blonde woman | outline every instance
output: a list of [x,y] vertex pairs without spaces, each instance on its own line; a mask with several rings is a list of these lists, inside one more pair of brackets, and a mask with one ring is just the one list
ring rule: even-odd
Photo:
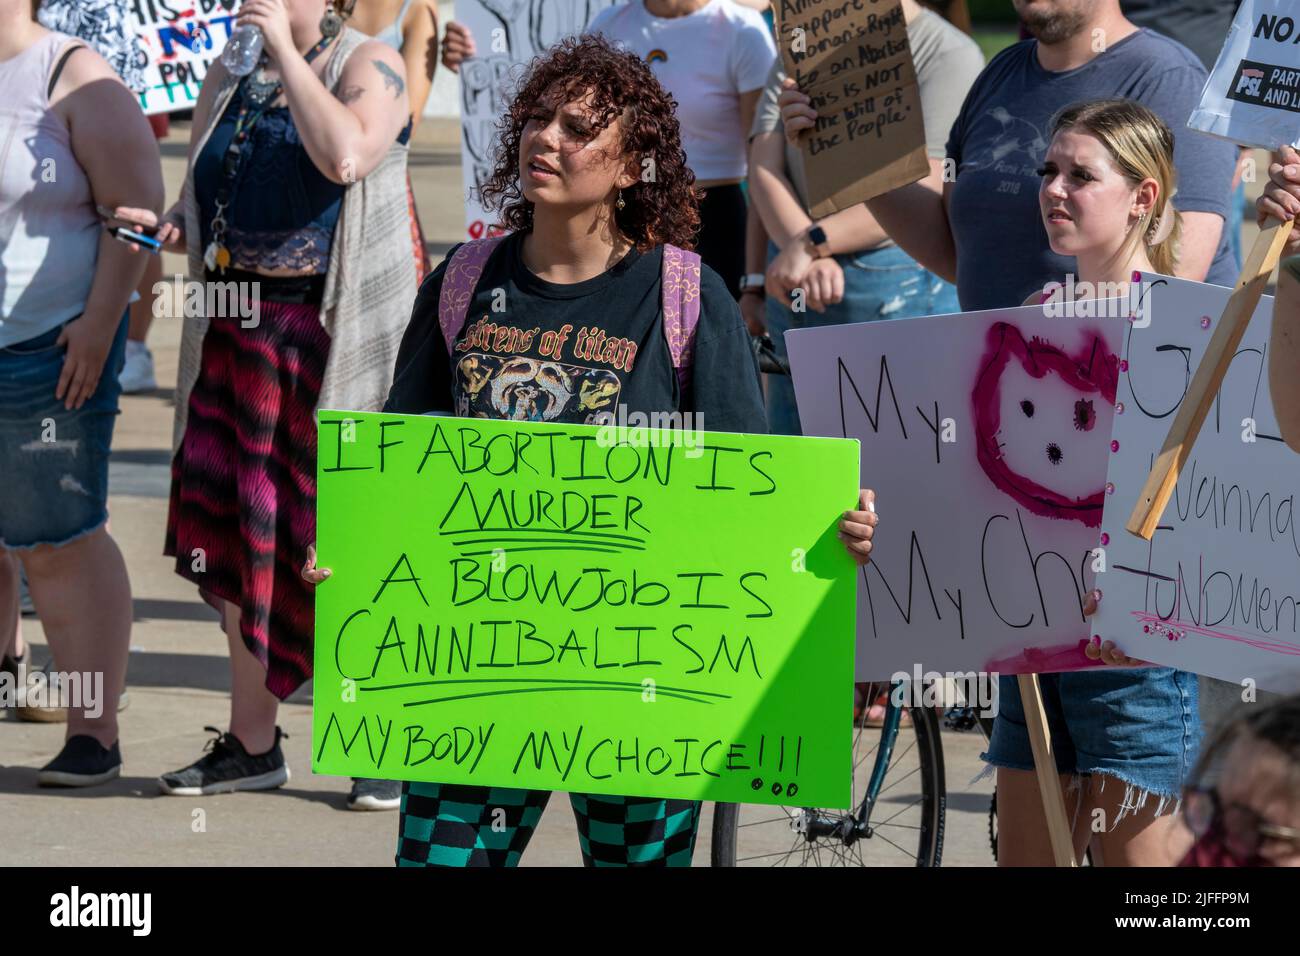
[[[1190,833],[1176,823],[1175,812],[1201,741],[1197,676],[1129,658],[1110,641],[1087,648],[1089,657],[1111,666],[1039,677],[1062,782],[1074,823],[1076,854],[1090,846],[1094,864],[1112,866],[1171,866],[1184,856],[1191,844]],[[1172,131],[1152,111],[1130,100],[1110,100],[1067,107],[1054,119],[1052,137],[1040,172],[1039,208],[1053,253],[1074,258],[1077,284],[1109,282],[1126,291],[1135,271],[1172,274],[1177,263],[1180,218],[1171,201],[1176,185]],[[984,760],[997,768],[1000,866],[1052,865],[1053,859],[1021,700],[1015,679],[1002,677],[999,715]],[[1088,598],[1085,613],[1095,610],[1098,591]],[[1093,833],[1097,818],[1107,825]]]

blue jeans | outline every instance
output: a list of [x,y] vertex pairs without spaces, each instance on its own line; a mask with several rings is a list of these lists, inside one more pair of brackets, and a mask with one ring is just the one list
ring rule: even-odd
[[[1199,713],[1199,685],[1196,675],[1164,667],[1132,668],[1100,667],[1065,673],[1040,675],[1039,679],[1058,769],[1061,774],[1103,774],[1117,779],[1126,786],[1125,810],[1139,809],[1152,794],[1160,799],[1156,814],[1173,807],[1191,772],[1201,744],[1202,728]],[[1020,770],[1035,769],[1024,710],[1015,677],[1002,676],[999,685],[999,708],[989,746],[981,758],[995,766]]]
[[128,322],[124,314],[109,350],[96,390],[79,409],[69,411],[54,397],[67,349],[56,344],[64,326],[35,337],[0,349],[0,455],[5,481],[0,497],[0,544],[9,549],[29,549],[39,545],[63,545],[92,532],[107,521],[108,461],[120,393],[118,378],[123,364]]
[[[889,246],[881,249],[835,255],[844,273],[844,298],[821,313],[810,311],[794,312],[772,297],[767,298],[766,317],[769,332],[780,355],[786,357],[785,332],[793,328],[814,327],[961,312],[955,286],[927,271],[897,246]],[[772,374],[768,379],[768,418],[772,434],[802,435],[791,378]],[[779,250],[769,242],[768,261],[772,260]]]
[[1243,264],[1243,251],[1241,241],[1242,224],[1243,220],[1248,218],[1253,221],[1254,204],[1247,199],[1244,180],[1232,194],[1229,203],[1229,215],[1224,227],[1228,232],[1229,245],[1239,272]]

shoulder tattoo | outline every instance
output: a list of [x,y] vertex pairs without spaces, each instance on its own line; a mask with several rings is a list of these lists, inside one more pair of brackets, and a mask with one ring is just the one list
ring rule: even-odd
[[385,88],[393,90],[395,99],[400,97],[405,88],[405,83],[402,77],[387,64],[375,58],[372,62],[383,78]]
[[338,92],[337,97],[344,105],[349,105],[357,100],[365,93],[365,89],[359,85],[350,85],[342,89]]

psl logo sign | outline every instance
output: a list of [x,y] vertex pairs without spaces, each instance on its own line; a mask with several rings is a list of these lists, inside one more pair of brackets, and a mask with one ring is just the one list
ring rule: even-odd
[[1262,70],[1250,68],[1242,68],[1234,92],[1243,95],[1256,98],[1261,96],[1262,81],[1265,75]]

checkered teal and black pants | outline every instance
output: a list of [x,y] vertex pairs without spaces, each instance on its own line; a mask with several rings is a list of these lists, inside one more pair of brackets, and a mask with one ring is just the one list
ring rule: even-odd
[[[397,866],[516,867],[552,794],[542,791],[408,782],[403,787],[396,861]],[[569,793],[575,817],[585,866],[657,867],[690,866],[701,812],[700,802]]]

